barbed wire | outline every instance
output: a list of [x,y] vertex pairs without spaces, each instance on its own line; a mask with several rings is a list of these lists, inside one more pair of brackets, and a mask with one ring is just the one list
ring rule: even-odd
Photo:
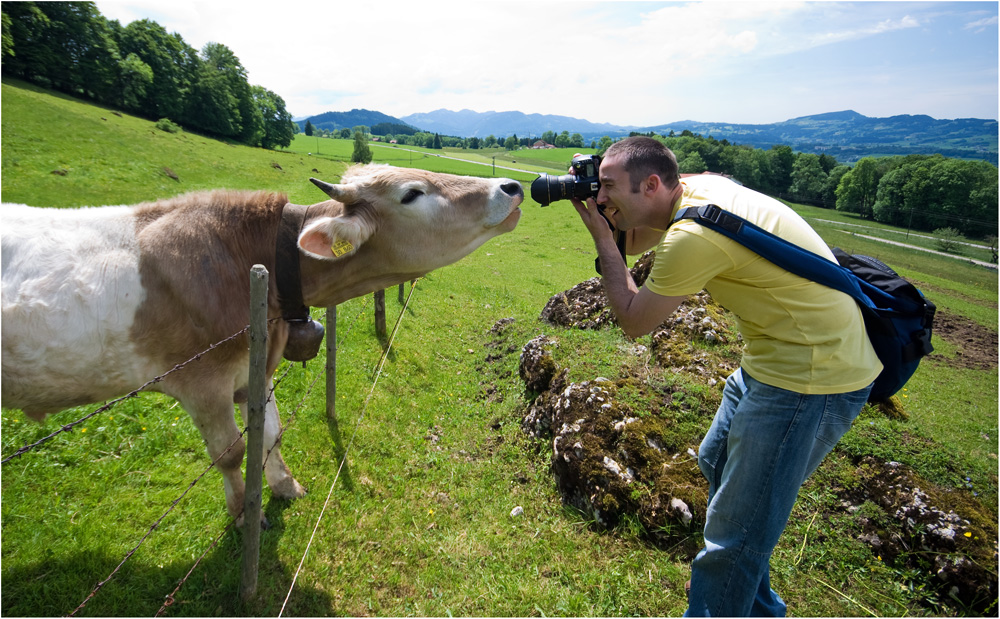
[[419,278],[411,281],[410,291],[400,312],[387,343],[374,372],[373,383],[368,395],[363,403],[360,415],[350,439],[345,447],[335,476],[323,506],[317,519],[302,557],[294,575],[287,594],[278,613],[278,617],[282,616],[286,607],[320,525],[330,501],[334,489],[346,462],[347,456],[359,429],[363,422],[370,402],[372,398],[386,360],[415,288]]
[[[163,604],[154,616],[162,616],[166,609],[175,603],[177,594],[207,555],[234,525],[239,517],[232,519],[223,530],[212,542],[198,558],[170,594],[166,596]],[[301,410],[316,384],[323,373],[317,372],[295,409],[290,414],[271,447],[267,450],[261,467],[265,466],[276,445],[280,444],[283,435],[292,424]],[[366,296],[354,320],[348,324],[348,328],[342,332],[336,344],[338,346],[342,343],[353,326],[357,324],[360,318],[364,313],[367,306],[368,297]],[[282,375],[273,384],[271,391],[272,396],[280,383],[284,379],[295,364],[288,363]]]
[[[151,385],[161,382],[170,375],[201,359],[206,354],[248,332],[250,324],[219,341],[160,375],[153,378],[129,393],[106,403],[87,415],[63,426],[59,429],[34,443],[26,445],[0,462],[4,464],[40,446],[60,434],[69,431],[93,417],[112,408],[123,401],[133,398]],[[243,439],[247,431],[246,426],[228,447],[204,469],[170,505],[166,510],[148,529],[139,542],[129,550],[121,561],[106,578],[100,581],[83,601],[67,616],[74,617],[120,570],[124,565],[138,550],[166,518],[210,470]],[[165,597],[165,602],[155,615],[160,617],[175,601],[176,595],[210,550],[215,547],[243,514],[242,510],[234,517],[195,562],[173,591]],[[377,383],[389,351],[416,284],[415,279],[411,284],[410,292],[397,320],[388,343],[377,365],[371,391],[363,404],[361,422]],[[266,452],[262,465],[266,465],[267,460],[305,403],[323,372],[317,372],[299,403],[282,426],[274,442]],[[339,346],[364,314],[368,300],[368,295],[354,319],[341,334],[334,346]],[[294,364],[288,363],[280,377],[273,380],[266,402],[271,401],[278,386],[287,376]],[[334,481],[335,485],[346,461],[346,448]],[[329,501],[334,485],[323,507],[324,512]],[[357,432],[357,426],[348,445],[348,450]],[[279,318],[275,318],[268,320],[269,324]],[[321,511],[317,526],[323,517]]]
[[[243,513],[242,509],[240,514],[229,522],[223,530],[213,541],[199,557],[171,593],[165,596],[165,601],[157,612],[155,616],[162,616],[166,609],[176,601],[176,596],[180,590],[211,549],[215,547],[225,534],[231,529]],[[262,470],[274,448],[279,444],[283,435],[305,403],[322,373],[317,373],[300,400],[299,404],[290,415],[287,422],[282,428],[278,436],[272,445],[267,451],[262,463]],[[295,364],[289,363],[283,376],[288,374],[289,369]],[[275,384],[271,391],[272,396],[277,386]]]
[[[64,425],[59,429],[34,443],[23,446],[13,454],[3,459],[0,464],[4,464],[40,446],[63,432],[67,432],[93,417],[112,408],[121,402],[134,397],[151,385],[161,382],[170,375],[184,368],[189,364],[200,360],[206,354],[224,344],[229,342],[246,333],[251,326],[247,325],[242,329],[224,339],[212,344],[206,349],[198,353],[186,361],[178,364],[164,373],[149,380],[141,386],[125,395],[108,402],[92,412],[77,420]],[[280,318],[275,318],[268,321],[270,323]]]
[[122,560],[106,578],[98,583],[91,592],[76,609],[67,615],[72,617],[88,603],[106,583],[110,581],[121,568],[136,552],[165,518],[189,492],[216,464],[224,456],[242,439],[246,432],[246,427],[236,438],[198,477],[193,480],[179,497],[172,502],[170,506],[149,528],[140,540],[125,556]]
[[[72,612],[67,615],[72,617],[117,573],[124,564],[139,548],[166,517],[185,497],[192,488],[244,437],[249,429],[245,427],[231,444],[214,460],[205,469],[196,479],[192,481],[180,496],[172,502],[169,508],[154,523],[139,542],[127,554],[111,574],[97,585],[83,602]],[[269,449],[262,463],[262,470],[275,446],[279,444],[282,435],[311,394],[312,390],[321,374],[317,374],[310,385],[279,435]],[[165,608],[173,603],[173,599],[177,592],[210,549],[217,544],[220,535],[195,563],[187,574],[180,582],[173,592],[167,596],[168,600],[156,615],[159,616]],[[295,365],[289,362],[284,372],[276,381],[272,381],[272,386],[265,401],[270,403],[275,397],[275,390]],[[225,528],[223,534],[233,526],[242,514],[242,509],[239,515],[233,518]]]
[[176,596],[179,591],[210,551],[217,546],[219,541],[227,534],[237,521],[235,518],[230,520],[226,527],[221,532],[197,559],[186,574],[179,582],[174,590],[166,596],[163,604],[154,616],[157,617],[162,616],[166,609],[174,604],[176,600]]

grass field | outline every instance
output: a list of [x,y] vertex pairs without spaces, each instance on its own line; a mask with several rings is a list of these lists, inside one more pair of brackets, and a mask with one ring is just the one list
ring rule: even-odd
[[[238,601],[242,532],[227,527],[220,475],[211,470],[77,616],[153,616],[202,553],[206,556],[165,611],[166,616],[277,615],[302,563],[284,615],[557,616],[680,615],[685,608],[683,582],[689,578],[688,557],[657,549],[634,524],[605,532],[562,503],[549,469],[552,446],[530,440],[519,427],[529,400],[518,374],[518,352],[529,339],[543,332],[558,339],[557,359],[576,380],[619,376],[639,361],[622,352],[634,345],[617,330],[569,331],[540,322],[537,315],[550,296],[593,276],[593,244],[568,203],[539,208],[528,199],[518,229],[491,241],[464,260],[418,280],[380,380],[373,386],[372,373],[383,351],[374,334],[371,298],[354,299],[338,307],[338,423],[328,424],[324,414],[323,358],[291,368],[276,393],[286,427],[282,455],[310,494],[292,503],[264,496],[264,509],[273,528],[263,532],[258,597],[245,605]],[[125,402],[2,467],[2,614],[48,616],[69,614],[102,582],[208,464],[206,449],[186,413],[168,398],[150,393]],[[857,539],[854,518],[838,506],[829,488],[850,472],[853,453],[877,453],[906,464],[997,518],[997,375],[995,351],[991,368],[961,368],[963,343],[935,340],[940,353],[924,361],[903,395],[909,422],[867,414],[805,488],[772,561],[772,581],[796,616],[960,615],[972,612],[927,586],[928,573],[881,560]],[[324,199],[307,177],[336,181],[349,160],[352,141],[299,137],[286,152],[248,149],[188,133],[170,134],[155,130],[153,123],[4,80],[2,94],[2,199],[44,206],[132,203],[200,189],[222,187],[282,190],[300,204]],[[879,257],[919,284],[944,312],[967,319],[995,336],[998,320],[996,271],[847,235],[818,219],[860,223],[837,212],[797,206],[830,244]],[[482,176],[492,176],[492,154],[380,147],[373,147],[374,161]],[[4,409],[0,423],[3,457],[95,409],[81,406],[33,424],[19,411]],[[501,173],[526,183],[539,171],[562,174],[572,153],[497,153],[496,165],[527,170]],[[349,445],[347,464],[318,528],[317,521],[336,474],[341,446]],[[401,309],[392,290],[386,295],[390,327]],[[506,317],[515,319],[500,337],[490,329]]]

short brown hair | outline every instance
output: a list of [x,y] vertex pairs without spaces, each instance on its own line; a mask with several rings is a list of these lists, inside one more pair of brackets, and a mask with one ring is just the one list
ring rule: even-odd
[[654,174],[658,176],[667,187],[674,187],[679,181],[679,173],[678,166],[675,156],[664,144],[650,137],[634,136],[614,143],[606,150],[605,158],[613,156],[621,158],[623,169],[628,173],[632,192],[637,193],[643,180]]

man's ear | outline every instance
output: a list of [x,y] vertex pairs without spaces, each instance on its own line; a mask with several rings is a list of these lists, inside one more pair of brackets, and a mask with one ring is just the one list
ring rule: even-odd
[[661,178],[656,174],[652,174],[647,177],[643,183],[642,188],[649,194],[654,194],[663,184]]
[[336,260],[350,255],[357,251],[374,233],[374,227],[368,218],[360,214],[334,216],[332,217],[323,217],[308,225],[299,236],[298,243],[301,250],[313,257],[328,260]]

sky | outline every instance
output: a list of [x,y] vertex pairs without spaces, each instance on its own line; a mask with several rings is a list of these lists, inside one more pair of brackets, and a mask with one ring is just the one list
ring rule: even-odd
[[924,113],[938,119],[998,117],[998,2],[792,2],[760,1],[650,2],[550,0],[175,0],[97,1],[100,13],[125,25],[136,19],[152,19],[199,51],[209,41],[229,46],[247,70],[249,81],[281,95],[294,118],[363,107],[397,117],[441,109],[556,114],[602,123],[642,127],[684,120],[765,124],[802,116],[850,109],[871,117]]

